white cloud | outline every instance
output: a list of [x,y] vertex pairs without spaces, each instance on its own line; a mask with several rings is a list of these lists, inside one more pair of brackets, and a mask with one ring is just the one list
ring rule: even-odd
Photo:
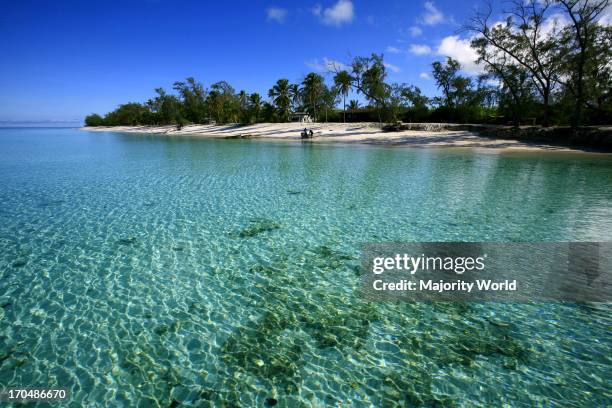
[[331,71],[349,70],[348,66],[339,61],[324,57],[321,62],[319,59],[314,59],[306,62],[307,66],[314,71],[324,73]]
[[482,66],[476,64],[475,61],[478,57],[476,51],[470,47],[470,39],[462,39],[455,35],[444,37],[437,50],[437,54],[450,57],[458,61],[461,65],[463,71],[474,74],[478,74],[483,72]]
[[396,73],[400,72],[402,70],[400,68],[390,63],[386,62],[383,62],[384,66],[391,71],[391,72]]
[[272,21],[283,24],[285,20],[287,15],[287,10],[282,8],[275,7],[271,7],[266,10],[267,15],[267,19],[268,21]]
[[397,54],[401,53],[401,50],[399,48],[392,46],[387,46],[385,52],[392,54]]
[[415,37],[420,36],[423,32],[421,28],[417,26],[412,26],[410,27],[409,27],[408,31],[411,37]]
[[419,78],[424,79],[422,80],[427,80],[431,79],[430,75],[426,72],[422,72],[419,74]]
[[430,47],[426,45],[416,44],[411,44],[409,50],[410,52],[415,55],[426,55],[431,53],[431,49]]
[[339,0],[336,4],[319,12],[320,17],[322,22],[327,25],[340,26],[345,23],[349,23],[353,20],[354,16],[354,8],[353,4],[351,0]]
[[424,7],[426,11],[423,15],[423,24],[428,25],[435,25],[441,23],[445,20],[443,13],[435,7],[434,3],[430,1],[424,2]]

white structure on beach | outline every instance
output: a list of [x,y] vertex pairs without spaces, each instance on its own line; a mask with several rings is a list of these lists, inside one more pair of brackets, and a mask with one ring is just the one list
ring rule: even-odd
[[291,117],[291,121],[293,122],[306,123],[312,123],[313,121],[309,114],[305,112],[294,112]]

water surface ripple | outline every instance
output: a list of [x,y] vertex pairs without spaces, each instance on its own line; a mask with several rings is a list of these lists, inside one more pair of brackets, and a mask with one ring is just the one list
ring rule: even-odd
[[482,241],[499,242],[610,241],[612,228],[612,160],[604,157],[561,154],[484,154],[469,150],[443,150],[348,146],[341,147],[242,140],[208,140],[81,132],[71,129],[0,129],[0,386],[68,387],[72,395],[66,406],[263,406],[278,401],[278,406],[560,406],[606,406],[612,404],[609,387],[611,361],[610,306],[563,303],[500,304],[488,303],[367,303],[358,296],[360,247],[363,242],[396,241]]

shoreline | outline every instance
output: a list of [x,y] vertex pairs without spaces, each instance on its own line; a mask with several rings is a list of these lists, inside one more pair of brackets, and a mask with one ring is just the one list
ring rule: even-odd
[[[251,125],[185,125],[180,131],[174,125],[152,126],[116,126],[82,127],[78,130],[96,132],[110,132],[206,138],[235,139],[256,139],[298,141],[307,141],[313,143],[348,143],[419,148],[452,148],[473,149],[502,152],[522,151],[527,152],[553,152],[599,154],[609,155],[609,152],[573,146],[558,145],[542,142],[521,140],[480,135],[477,131],[480,127],[471,125],[423,124],[413,124],[416,129],[391,132],[383,132],[377,123],[262,123]],[[301,139],[300,133],[305,128],[312,129],[315,135],[310,139]],[[496,130],[494,126],[486,130]]]

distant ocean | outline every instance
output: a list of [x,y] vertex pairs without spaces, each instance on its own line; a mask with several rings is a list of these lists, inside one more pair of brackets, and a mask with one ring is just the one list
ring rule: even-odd
[[74,128],[83,126],[83,121],[0,121],[0,128],[62,128]]

